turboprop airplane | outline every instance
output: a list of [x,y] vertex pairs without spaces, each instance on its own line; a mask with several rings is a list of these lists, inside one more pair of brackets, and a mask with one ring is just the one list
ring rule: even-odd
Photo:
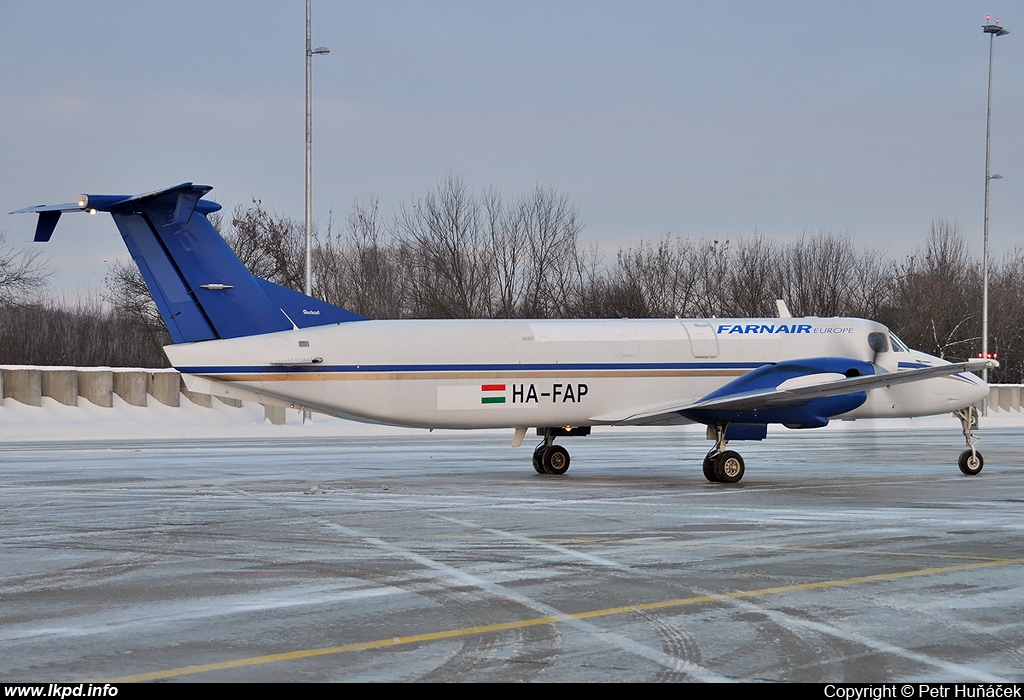
[[746,472],[743,457],[727,447],[731,441],[765,439],[769,423],[796,429],[821,427],[836,419],[924,416],[952,412],[960,420],[967,447],[959,457],[960,471],[971,476],[982,471],[983,457],[976,447],[977,405],[988,396],[988,385],[969,371],[998,363],[983,359],[952,363],[910,349],[883,325],[869,320],[842,318],[538,320],[373,320],[251,275],[206,218],[221,205],[202,199],[212,188],[188,183],[141,195],[83,195],[75,203],[29,207],[12,213],[39,213],[35,241],[49,241],[62,212],[110,212],[153,297],[174,342],[164,350],[190,390],[310,410],[353,420],[419,428],[513,428],[513,446],[521,445],[530,427],[542,438],[532,457],[537,473],[559,475],[569,469],[569,453],[555,438],[588,435],[593,426],[704,424],[714,446],[703,459],[703,473],[710,482],[738,482]]

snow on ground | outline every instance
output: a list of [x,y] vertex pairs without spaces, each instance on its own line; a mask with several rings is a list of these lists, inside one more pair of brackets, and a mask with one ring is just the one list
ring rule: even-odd
[[[183,396],[180,408],[169,407],[151,399],[147,407],[131,406],[115,395],[113,408],[99,407],[82,398],[77,406],[66,406],[44,396],[39,407],[28,406],[9,398],[0,402],[0,442],[92,440],[122,438],[216,438],[387,435],[411,435],[427,432],[423,430],[358,423],[317,414],[304,424],[299,410],[287,410],[285,425],[273,425],[265,417],[263,405],[245,402],[242,407],[231,407],[214,398],[211,408],[195,405]],[[950,414],[912,419],[834,421],[827,427],[813,432],[876,429],[904,430],[933,428],[958,430],[958,422]],[[1024,427],[1024,412],[992,412],[981,421],[981,434],[988,427]],[[691,425],[678,427],[638,428],[596,428],[595,431],[692,431],[703,434],[704,426]],[[511,437],[511,429],[491,431]],[[774,426],[773,432],[786,429]]]
[[265,419],[264,406],[247,402],[241,407],[228,406],[215,398],[209,408],[196,405],[182,395],[180,408],[170,407],[150,398],[148,407],[131,406],[115,394],[112,408],[99,407],[80,397],[78,406],[67,406],[44,396],[39,407],[28,406],[7,397],[0,405],[0,442],[51,440],[56,441],[125,438],[257,437],[313,435],[374,435],[407,433],[408,429],[356,423],[316,414],[304,426],[299,410],[287,410],[285,425],[274,425]]

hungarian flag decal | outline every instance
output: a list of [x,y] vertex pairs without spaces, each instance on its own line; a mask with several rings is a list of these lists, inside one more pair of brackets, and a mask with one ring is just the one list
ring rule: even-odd
[[506,397],[504,393],[506,390],[506,384],[483,384],[481,387],[481,404],[502,404],[506,402]]

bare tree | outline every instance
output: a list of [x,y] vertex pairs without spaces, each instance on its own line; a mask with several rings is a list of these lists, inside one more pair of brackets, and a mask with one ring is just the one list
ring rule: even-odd
[[523,283],[522,304],[518,314],[530,318],[542,318],[578,315],[583,309],[581,302],[583,273],[579,256],[579,236],[583,229],[583,224],[575,207],[565,195],[538,186],[530,195],[522,197],[517,203],[515,215],[520,220],[522,228],[522,240],[527,256],[523,269]]
[[481,224],[479,206],[463,181],[450,175],[423,198],[401,208],[395,220],[396,235],[409,250],[411,292],[415,315],[430,318],[473,318],[488,306],[490,261],[489,238]]
[[117,260],[108,265],[108,271],[104,278],[105,291],[101,296],[113,316],[121,323],[133,327],[135,335],[144,340],[149,347],[150,355],[162,356],[162,347],[171,343],[171,338],[140,272],[135,264]]
[[775,300],[782,297],[783,280],[780,271],[782,256],[779,246],[772,240],[756,232],[752,237],[740,239],[731,258],[728,270],[724,280],[730,292],[729,302],[725,311],[727,315],[738,317],[766,317],[774,316],[776,312]]
[[963,358],[973,355],[980,338],[981,277],[980,266],[970,256],[962,231],[957,223],[939,219],[932,222],[924,252],[917,251],[896,267],[894,303],[890,318],[878,319],[887,323],[912,346],[943,358]]
[[315,295],[329,302],[374,318],[399,318],[407,315],[409,299],[408,276],[404,267],[402,245],[393,238],[381,222],[377,199],[366,203],[355,202],[343,236],[334,236],[329,226],[325,238],[318,242],[314,250]]
[[522,206],[507,208],[496,190],[489,189],[482,195],[482,204],[491,255],[491,276],[492,286],[491,315],[500,318],[513,318],[519,315],[523,306],[523,299],[525,292],[525,272],[527,261],[527,252],[525,248],[527,221],[526,209]]
[[728,281],[729,271],[732,264],[732,247],[729,241],[712,238],[699,240],[694,251],[693,265],[698,277],[695,304],[682,315],[707,318],[727,316],[730,311],[732,294]]
[[791,311],[798,316],[840,316],[848,313],[853,285],[852,277],[856,256],[849,239],[836,237],[824,231],[814,236],[801,235],[795,242],[786,247],[781,257],[780,271],[785,277],[780,297],[786,300]]
[[45,289],[47,279],[52,273],[41,258],[38,251],[18,250],[6,242],[6,232],[0,231],[0,306],[11,306],[25,302],[37,295]]
[[990,370],[989,377],[992,382],[1021,382],[1024,378],[1024,305],[1020,304],[1024,296],[1024,249],[1018,248],[990,268],[989,327],[990,334],[989,343],[990,351],[996,354],[1001,367]]
[[0,325],[5,331],[0,337],[0,363],[10,364],[165,367],[168,363],[160,347],[152,344],[137,324],[109,309],[95,295],[69,301],[51,300],[0,308]]
[[656,244],[642,241],[638,245],[619,250],[613,282],[618,299],[618,315],[630,317],[666,317],[687,315],[690,310],[696,306],[700,291],[701,275],[698,266],[700,259],[696,249],[702,244],[691,239],[665,237]]
[[255,275],[298,291],[304,290],[305,272],[305,236],[301,227],[292,219],[272,215],[263,208],[260,200],[254,199],[249,207],[237,206],[234,210],[231,223],[233,229],[222,233],[225,240],[246,267]]
[[861,252],[852,262],[846,313],[853,317],[873,319],[877,319],[893,304],[894,284],[891,265],[878,250],[869,249]]
[[583,318],[607,318],[609,314],[607,301],[611,285],[608,272],[604,264],[603,257],[596,242],[587,246],[579,247],[574,257],[574,274],[572,282],[575,290],[575,301],[576,307],[573,316]]

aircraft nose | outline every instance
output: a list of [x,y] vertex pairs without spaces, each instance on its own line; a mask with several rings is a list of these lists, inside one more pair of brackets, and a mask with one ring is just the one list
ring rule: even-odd
[[958,392],[961,396],[962,403],[964,407],[980,403],[988,398],[989,394],[989,385],[979,378],[973,375],[965,374],[960,377],[969,377],[971,380],[965,380],[958,383]]

